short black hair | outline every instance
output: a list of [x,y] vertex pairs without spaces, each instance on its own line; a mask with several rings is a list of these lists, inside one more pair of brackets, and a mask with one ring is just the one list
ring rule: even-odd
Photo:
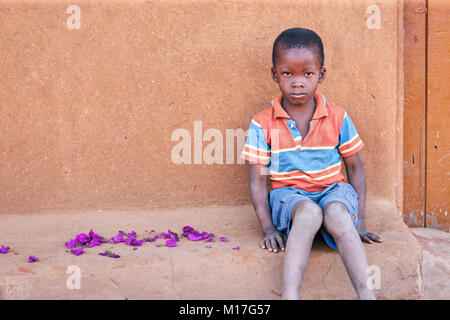
[[324,64],[324,52],[322,40],[318,34],[311,30],[303,28],[292,28],[284,31],[278,36],[274,42],[272,54],[272,58],[273,66],[275,67],[278,57],[278,53],[281,48],[285,50],[293,48],[306,48],[312,50],[316,56],[322,68]]

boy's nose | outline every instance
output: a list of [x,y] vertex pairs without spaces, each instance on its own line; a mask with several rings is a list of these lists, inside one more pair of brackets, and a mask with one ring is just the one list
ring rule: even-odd
[[295,88],[304,88],[304,86],[303,82],[302,82],[299,80],[294,80],[292,83],[292,87]]

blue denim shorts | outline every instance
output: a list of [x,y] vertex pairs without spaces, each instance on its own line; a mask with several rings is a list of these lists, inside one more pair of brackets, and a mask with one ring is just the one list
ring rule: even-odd
[[[350,184],[344,183],[336,183],[331,185],[322,191],[314,192],[307,192],[301,189],[286,187],[275,189],[270,192],[270,206],[272,210],[272,220],[278,230],[289,235],[291,218],[291,212],[295,204],[299,201],[308,199],[318,204],[322,209],[328,202],[335,201],[339,201],[345,204],[356,227],[358,220],[357,216],[358,210],[358,196],[354,189]],[[338,249],[333,239],[322,226],[320,231],[328,246],[334,249]]]

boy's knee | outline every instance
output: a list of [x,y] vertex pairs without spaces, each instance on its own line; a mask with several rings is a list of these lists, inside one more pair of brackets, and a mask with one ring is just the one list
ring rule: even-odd
[[308,200],[304,200],[299,202],[293,207],[291,215],[291,219],[300,223],[304,226],[311,227],[317,229],[321,226],[323,219],[323,213],[321,207],[312,201]]
[[324,208],[324,224],[325,228],[332,236],[336,236],[344,232],[350,228],[354,228],[354,225],[347,208],[345,204],[338,201],[334,201],[327,204]]

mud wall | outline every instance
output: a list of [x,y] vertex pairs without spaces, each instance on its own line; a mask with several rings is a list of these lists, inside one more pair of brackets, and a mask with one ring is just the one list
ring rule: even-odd
[[248,188],[248,164],[237,163],[242,141],[231,136],[247,129],[252,115],[266,107],[279,90],[270,77],[272,43],[281,30],[296,26],[311,28],[321,35],[325,47],[326,81],[318,88],[329,100],[345,108],[355,123],[366,146],[361,153],[366,169],[368,196],[383,197],[401,204],[401,121],[402,103],[400,39],[401,1],[248,0],[243,1],[1,1],[0,9],[0,213],[13,213],[87,209],[121,209],[215,205],[250,203]]

